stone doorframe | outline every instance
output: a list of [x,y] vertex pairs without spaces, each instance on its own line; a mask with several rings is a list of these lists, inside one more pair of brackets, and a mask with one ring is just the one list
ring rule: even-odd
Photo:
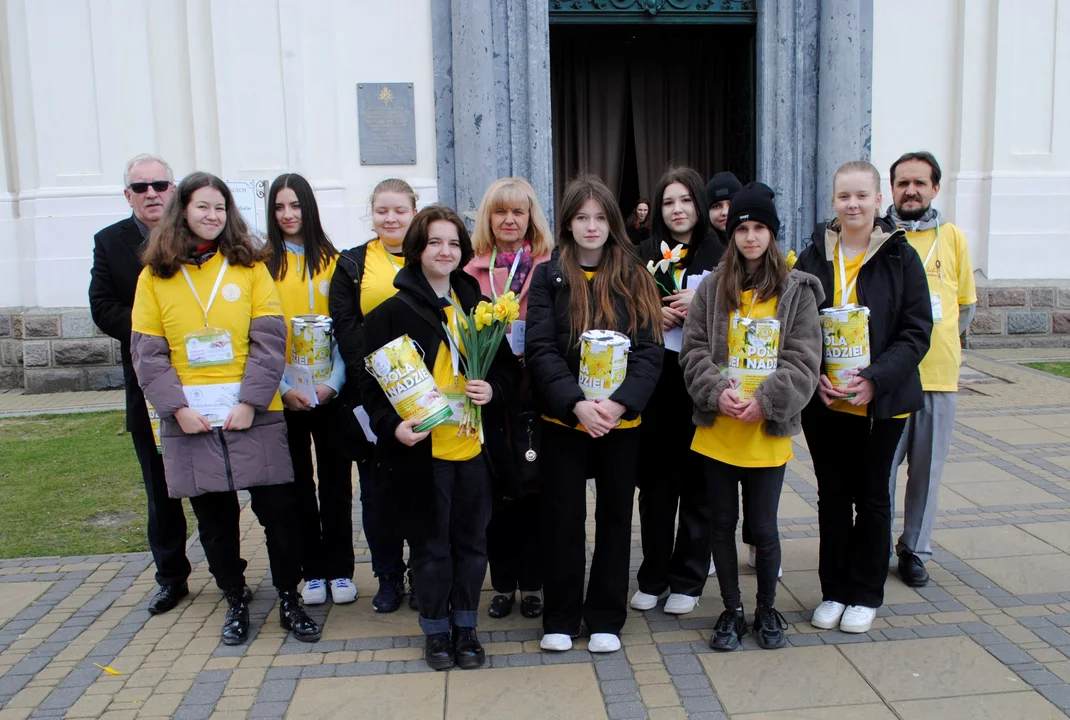
[[[782,223],[780,238],[785,249],[802,250],[817,219],[830,215],[832,176],[837,167],[848,160],[869,159],[871,142],[872,52],[873,0],[757,0],[757,165],[760,179],[773,186]],[[552,221],[553,173],[550,99],[549,0],[431,0],[439,199],[462,212],[475,212],[487,186],[500,176],[519,175],[529,179]]]

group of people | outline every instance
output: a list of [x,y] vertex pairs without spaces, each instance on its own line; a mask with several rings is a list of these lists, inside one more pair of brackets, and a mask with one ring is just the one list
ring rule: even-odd
[[[752,628],[764,649],[784,646],[786,623],[774,605],[781,560],[777,511],[793,436],[802,431],[815,468],[819,494],[821,604],[811,620],[818,627],[865,633],[882,603],[891,545],[896,468],[909,460],[904,532],[895,548],[904,582],[924,585],[939,480],[954,418],[960,335],[976,300],[965,238],[930,206],[941,181],[937,160],[924,152],[906,154],[891,167],[894,204],[882,213],[879,172],[867,162],[848,162],[834,176],[833,220],[819,226],[797,262],[781,253],[775,193],[766,185],[719,172],[706,184],[692,168],[668,168],[651,197],[625,222],[612,191],[593,175],[574,178],[563,191],[553,231],[529,182],[505,177],[488,187],[470,233],[463,218],[443,204],[418,209],[416,193],[401,179],[383,180],[370,197],[374,239],[341,253],[324,233],[312,187],[300,174],[282,174],[269,188],[267,243],[251,236],[224,181],[196,172],[177,183],[164,160],[145,154],[128,163],[124,190],[134,213],[96,235],[90,298],[95,323],[122,343],[127,392],[127,420],[148,493],[148,533],[159,585],[148,612],[167,612],[189,593],[182,498],[190,498],[210,570],[229,604],[221,640],[239,644],[248,638],[250,592],[240,551],[238,490],[246,490],[265,535],[281,625],[309,643],[322,633],[303,606],[355,601],[351,468],[358,467],[363,527],[378,585],[371,607],[394,613],[406,598],[426,636],[425,659],[433,669],[481,667],[486,656],[477,636],[480,591],[489,565],[493,590],[488,615],[541,617],[545,651],[566,651],[586,626],[590,652],[616,652],[629,607],[684,615],[694,610],[714,567],[724,607],[709,642],[716,650],[733,650],[749,630],[739,586],[735,535],[742,487],[743,534],[758,581]],[[403,335],[411,339],[443,396],[481,408],[484,436],[461,433],[456,416],[426,430],[398,414],[364,359]],[[844,388],[827,377],[820,310],[852,304],[868,307],[871,362]],[[482,378],[467,379],[460,313],[511,292],[520,308]],[[589,397],[581,386],[583,334],[593,330],[612,330],[628,339],[626,371],[607,397]],[[747,392],[727,370],[735,329],[774,318],[780,325],[769,373]],[[294,317],[329,316],[333,341],[329,372],[304,388],[286,371],[294,340]],[[629,602],[632,502],[638,486],[643,558]],[[594,478],[595,546],[585,593],[587,504],[590,478]]]

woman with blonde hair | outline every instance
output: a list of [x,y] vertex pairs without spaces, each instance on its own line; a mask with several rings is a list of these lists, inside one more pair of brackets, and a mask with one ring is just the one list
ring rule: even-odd
[[[465,267],[466,272],[476,278],[484,295],[491,298],[512,291],[520,301],[520,317],[509,328],[507,339],[515,355],[523,356],[528,295],[535,267],[549,259],[553,246],[552,234],[533,187],[523,178],[511,177],[497,180],[488,188],[479,207],[473,237],[474,258]],[[490,617],[501,618],[510,614],[519,588],[521,595],[521,614],[534,619],[542,614],[542,580],[539,535],[541,501],[538,492],[538,468],[519,454],[494,459],[499,465],[500,486],[495,488],[495,504],[487,536],[491,580],[495,593],[489,607]],[[506,412],[505,438],[527,438],[527,424],[539,421],[530,408],[530,381],[525,372],[516,401]],[[498,447],[514,446],[508,443],[498,443]],[[499,428],[488,428],[488,432],[497,432]]]

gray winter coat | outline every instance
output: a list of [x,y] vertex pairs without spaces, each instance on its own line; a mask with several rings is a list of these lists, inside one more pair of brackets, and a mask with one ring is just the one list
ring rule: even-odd
[[[776,317],[780,323],[780,347],[777,369],[762,381],[754,393],[766,420],[765,431],[768,436],[785,437],[801,432],[801,414],[817,388],[822,358],[823,344],[818,307],[825,296],[820,283],[813,275],[791,270],[779,287]],[[730,381],[720,370],[728,364],[728,347],[729,311],[715,302],[719,267],[703,280],[693,298],[683,330],[682,348],[679,357],[686,385],[694,404],[693,421],[698,426],[711,426],[718,412],[718,400],[722,392],[730,386]]]
[[270,315],[252,319],[249,329],[249,349],[238,399],[253,406],[256,411],[251,427],[243,431],[231,431],[215,428],[208,432],[189,435],[183,432],[174,416],[176,411],[188,405],[178,375],[170,361],[170,349],[167,338],[132,332],[131,353],[139,384],[161,418],[161,437],[168,494],[173,498],[191,497],[213,492],[223,492],[293,482],[293,474],[283,411],[267,411],[279,387],[286,360],[287,324],[282,316]]

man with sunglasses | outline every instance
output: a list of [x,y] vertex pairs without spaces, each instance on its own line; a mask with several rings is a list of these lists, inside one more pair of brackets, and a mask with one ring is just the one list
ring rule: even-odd
[[131,314],[138,277],[142,269],[140,254],[152,230],[162,218],[167,203],[175,188],[173,172],[165,161],[155,156],[145,154],[134,157],[127,165],[124,177],[124,194],[132,210],[132,215],[99,231],[95,237],[89,297],[93,321],[107,334],[120,341],[126,393],[126,426],[131,435],[142,472],[147,494],[147,516],[148,539],[157,570],[155,579],[160,587],[148,606],[149,613],[158,614],[169,611],[189,593],[187,581],[192,569],[185,553],[186,521],[180,500],[169,497],[165,479],[163,462],[156,445],[144,397],[136,378],[130,356]]

